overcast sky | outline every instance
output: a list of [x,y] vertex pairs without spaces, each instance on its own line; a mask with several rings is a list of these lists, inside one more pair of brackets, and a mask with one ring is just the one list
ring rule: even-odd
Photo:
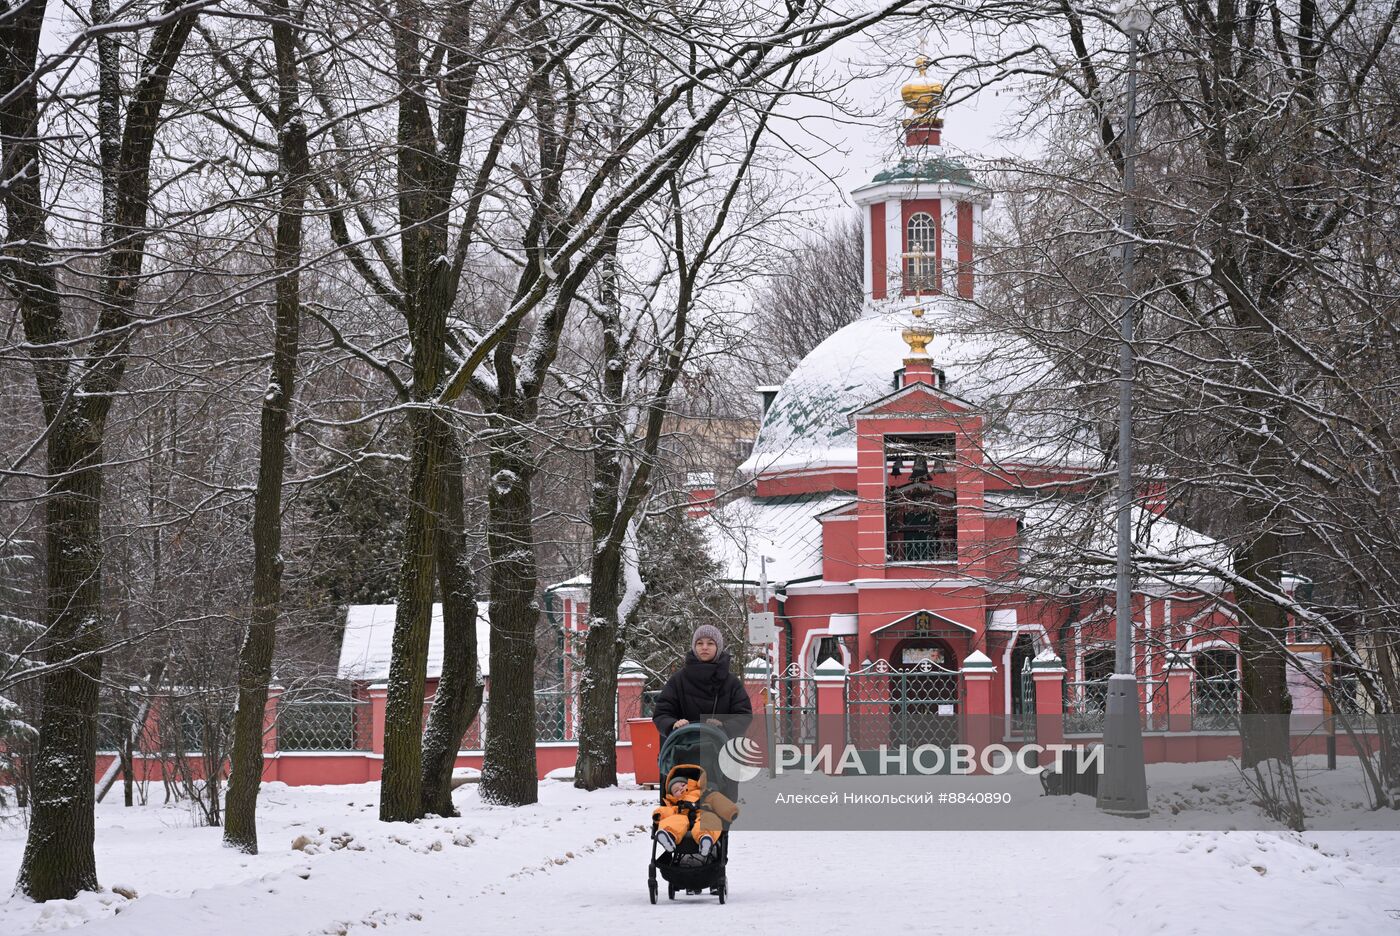
[[[900,120],[908,114],[899,98],[899,88],[917,75],[912,63],[921,52],[976,53],[976,47],[968,37],[942,37],[937,48],[915,34],[903,42],[862,38],[840,44],[817,65],[827,83],[838,87],[853,115],[807,100],[792,103],[786,111],[788,119],[778,131],[805,151],[809,159],[794,157],[793,169],[813,187],[813,206],[822,208],[822,218],[851,204],[847,193],[899,158]],[[1009,138],[1010,122],[1014,115],[1015,93],[1009,89],[985,90],[944,110],[943,149],[947,155],[974,160],[1025,151],[1026,142]],[[929,78],[944,82],[947,76],[930,71]]]

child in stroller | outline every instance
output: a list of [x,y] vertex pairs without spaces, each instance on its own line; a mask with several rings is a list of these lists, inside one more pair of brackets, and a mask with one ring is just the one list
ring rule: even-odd
[[679,892],[695,895],[708,891],[724,903],[728,893],[726,872],[730,847],[729,825],[738,814],[738,785],[721,771],[718,755],[728,739],[724,731],[706,724],[689,724],[670,733],[663,742],[658,762],[665,781],[660,792],[661,805],[653,810],[651,857],[648,873],[648,886],[651,903],[657,903],[660,877],[667,882],[667,898],[674,899]]
[[709,789],[705,770],[697,765],[681,764],[671,770],[666,779],[664,805],[653,810],[653,824],[656,842],[668,853],[676,852],[678,846],[688,838],[694,841],[699,859],[709,858],[727,823],[731,823],[738,816],[738,806],[720,792]]

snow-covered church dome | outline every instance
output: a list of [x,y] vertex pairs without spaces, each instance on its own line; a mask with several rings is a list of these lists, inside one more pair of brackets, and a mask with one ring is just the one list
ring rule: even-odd
[[[752,452],[739,469],[746,476],[855,467],[857,459],[856,438],[850,414],[899,388],[899,375],[911,350],[901,334],[911,324],[910,301],[868,303],[862,317],[829,336],[804,358],[788,376],[765,413]],[[1050,390],[1051,367],[1042,354],[1004,333],[994,336],[980,330],[972,303],[954,296],[921,297],[917,302],[934,336],[927,349],[942,391],[978,407],[992,417],[988,439],[1000,456],[1022,461],[1047,461],[1045,429],[1032,402],[1043,401]],[[1032,430],[1041,437],[1035,445],[1029,436]]]
[[[830,335],[808,354],[788,376],[764,416],[752,453],[739,470],[750,476],[766,472],[812,470],[856,465],[856,438],[848,414],[898,388],[898,374],[910,350],[900,333],[909,323],[908,311],[867,306],[864,316]],[[959,301],[932,296],[924,305],[936,335],[929,346],[930,355],[946,376],[945,390],[958,395],[965,369],[952,363],[962,351],[956,338],[937,327],[939,322],[951,323]]]

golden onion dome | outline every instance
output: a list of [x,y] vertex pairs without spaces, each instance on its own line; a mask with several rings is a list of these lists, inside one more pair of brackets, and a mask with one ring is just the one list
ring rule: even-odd
[[919,116],[929,115],[941,102],[943,91],[943,85],[928,78],[926,74],[930,62],[928,58],[922,55],[914,62],[920,76],[903,85],[901,89],[901,97],[905,104]]
[[914,321],[900,331],[902,339],[909,345],[911,357],[927,357],[927,346],[935,336],[932,327],[927,323],[923,321],[925,311],[921,305],[912,310]]

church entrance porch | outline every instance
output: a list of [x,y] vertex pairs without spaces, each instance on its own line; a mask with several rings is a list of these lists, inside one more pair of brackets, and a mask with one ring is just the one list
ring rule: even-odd
[[924,608],[873,630],[870,636],[874,660],[885,660],[896,670],[910,670],[926,660],[938,669],[957,672],[960,668],[960,662],[972,650],[975,633],[972,629]]

